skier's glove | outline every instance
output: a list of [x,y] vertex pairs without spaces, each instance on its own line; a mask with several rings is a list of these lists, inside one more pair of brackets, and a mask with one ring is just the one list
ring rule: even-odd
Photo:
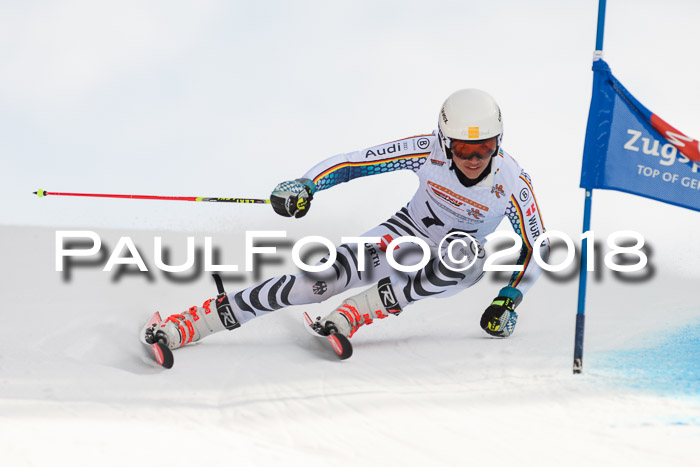
[[509,337],[514,331],[518,316],[514,309],[519,304],[522,299],[522,293],[515,288],[508,286],[500,290],[499,296],[495,298],[491,304],[482,315],[480,323],[483,330],[492,336],[503,337]]
[[304,216],[308,212],[313,195],[316,191],[316,187],[312,180],[306,179],[295,179],[295,180],[283,182],[277,185],[273,191],[270,198],[273,209],[279,214],[285,217],[292,217],[299,218]]

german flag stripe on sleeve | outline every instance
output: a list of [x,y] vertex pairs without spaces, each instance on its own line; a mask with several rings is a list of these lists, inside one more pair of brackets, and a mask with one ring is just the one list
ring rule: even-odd
[[[542,222],[542,227],[543,233],[547,230],[544,226],[544,222],[542,218],[540,209],[535,196],[534,191],[531,184],[527,179],[527,178],[522,175],[520,175],[520,179],[527,185],[530,190],[533,199],[536,206],[537,212],[539,213],[541,224]],[[516,204],[517,207],[517,203],[513,203]]]
[[511,202],[516,210],[518,218],[518,223],[520,230],[520,235],[526,247],[526,253],[524,258],[521,257],[523,266],[522,271],[514,272],[513,277],[511,280],[511,286],[516,287],[519,283],[524,275],[525,271],[526,271],[532,256],[532,247],[528,240],[525,229],[525,218],[519,205],[516,199],[511,194]]
[[513,195],[511,195],[511,201],[516,210],[518,217],[518,223],[520,230],[520,234],[525,244],[528,249],[533,249],[525,233],[526,232],[525,217],[522,212],[521,207],[515,199]]
[[[400,156],[373,161],[351,162],[343,162],[327,169],[318,175],[313,180],[316,185],[323,179],[339,171],[346,169],[358,169],[363,172],[360,176],[365,175],[371,175],[375,173],[387,172],[403,168],[406,161],[415,160],[426,157],[431,153],[425,152],[423,153]],[[378,170],[374,171],[371,168],[377,167]],[[390,167],[394,165],[397,167]]]

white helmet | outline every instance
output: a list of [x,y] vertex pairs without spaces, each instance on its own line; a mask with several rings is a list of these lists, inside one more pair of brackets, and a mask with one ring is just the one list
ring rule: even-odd
[[503,128],[500,109],[493,98],[486,92],[476,89],[462,89],[451,94],[443,104],[439,116],[439,135],[443,150],[448,158],[452,157],[450,148],[452,139],[467,141],[476,141],[490,139],[497,136],[496,154],[500,147]]

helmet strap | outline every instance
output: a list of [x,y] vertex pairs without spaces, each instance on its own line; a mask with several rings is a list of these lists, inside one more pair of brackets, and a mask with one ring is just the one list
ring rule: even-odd
[[438,126],[438,134],[442,150],[448,160],[452,160],[452,153],[451,149],[444,143],[446,139],[442,131]]

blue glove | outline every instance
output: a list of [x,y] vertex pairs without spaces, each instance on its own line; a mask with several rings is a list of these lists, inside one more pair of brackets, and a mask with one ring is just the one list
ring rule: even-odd
[[270,196],[271,203],[274,210],[279,214],[285,217],[291,217],[300,218],[307,214],[310,207],[310,203],[316,190],[315,184],[310,179],[298,179],[284,182],[277,185]]
[[515,288],[508,286],[500,290],[499,296],[495,298],[491,304],[482,315],[480,323],[483,330],[492,336],[501,337],[508,337],[514,332],[514,328],[516,324],[518,315],[514,310],[522,299],[522,293]]

